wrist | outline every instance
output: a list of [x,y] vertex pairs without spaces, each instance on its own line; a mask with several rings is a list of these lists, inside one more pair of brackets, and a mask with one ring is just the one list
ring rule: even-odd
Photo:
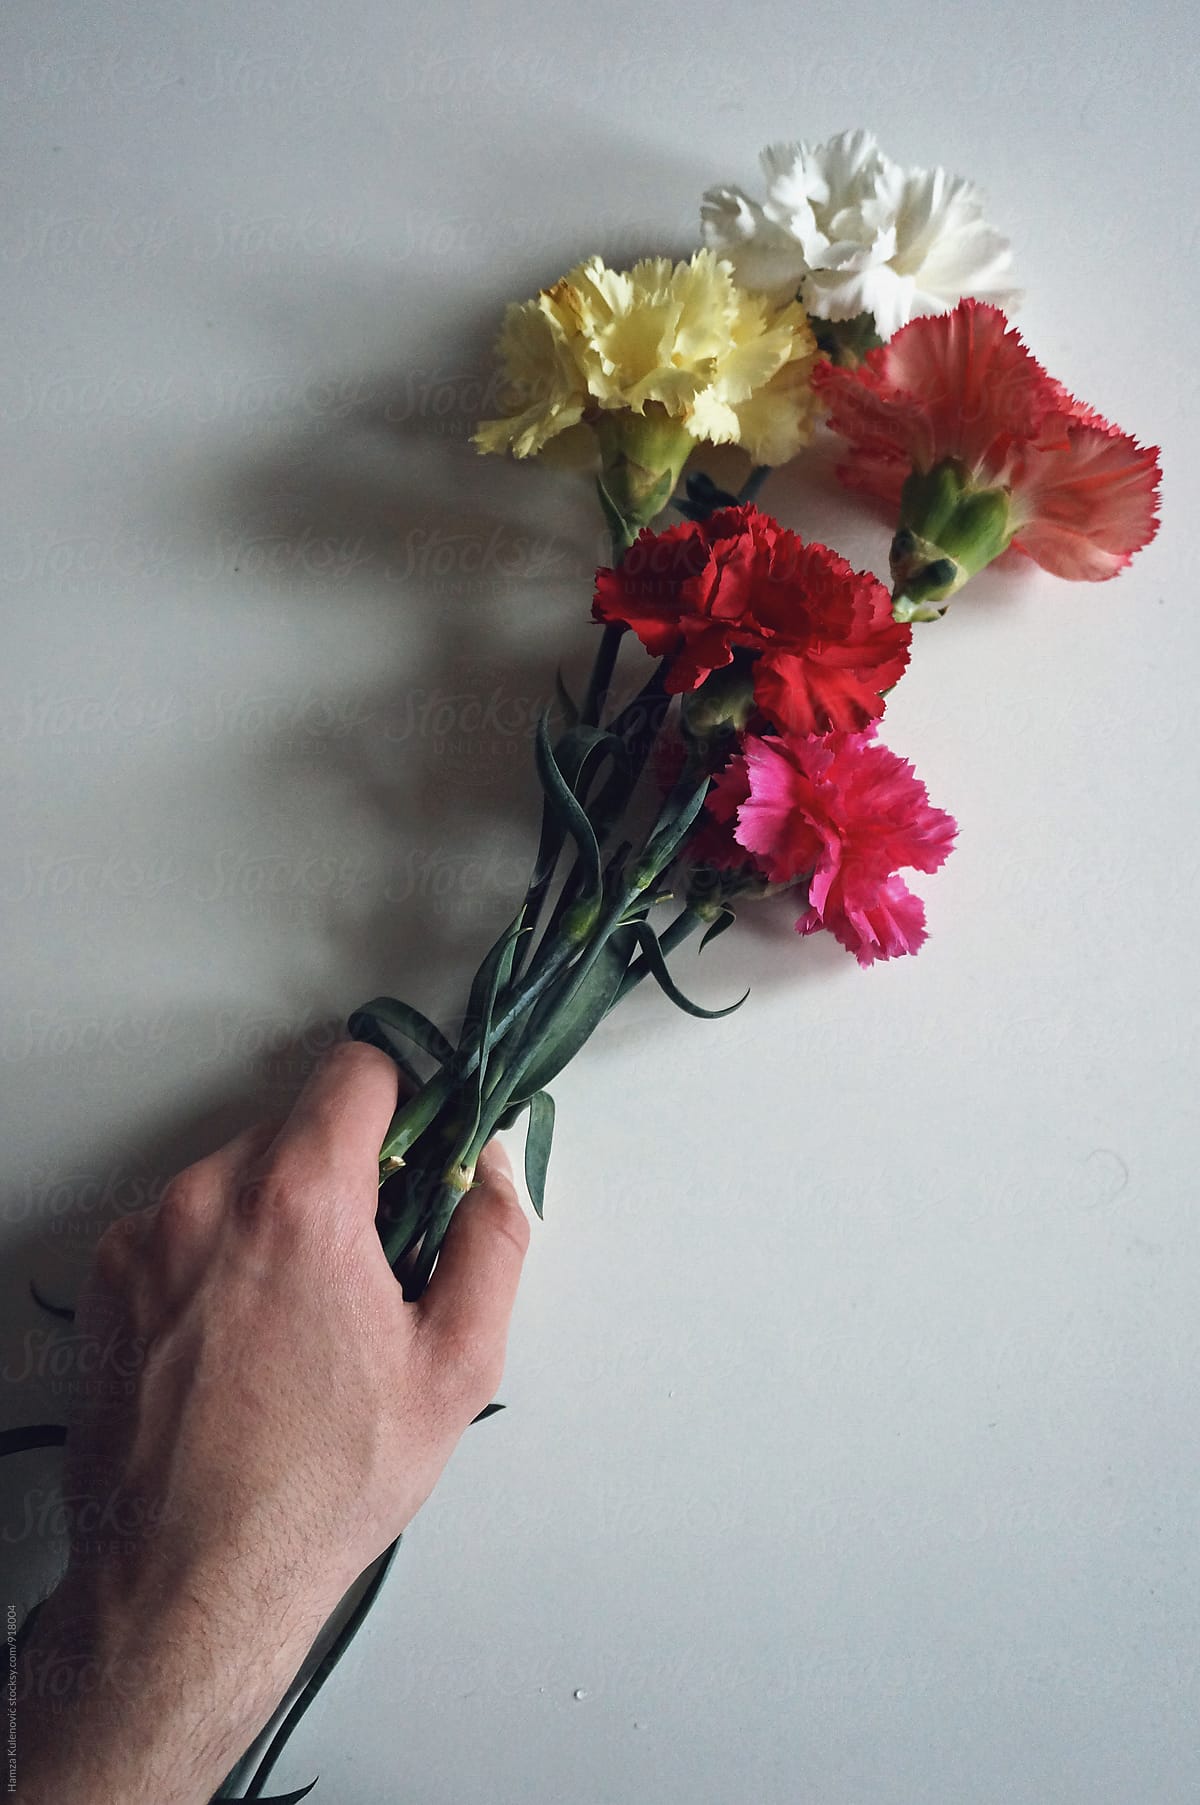
[[70,1574],[43,1607],[22,1658],[16,1705],[16,1795],[21,1805],[98,1805],[204,1805],[267,1721],[304,1657],[308,1644],[303,1635],[277,1632],[271,1648],[248,1646],[232,1626],[221,1626],[190,1594],[163,1601],[154,1611],[106,1594],[87,1579]]

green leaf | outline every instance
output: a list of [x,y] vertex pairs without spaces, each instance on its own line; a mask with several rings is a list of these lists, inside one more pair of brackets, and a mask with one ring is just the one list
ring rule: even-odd
[[[440,1065],[453,1057],[455,1049],[443,1032],[419,1010],[392,998],[378,997],[364,1005],[349,1018],[348,1031],[353,1038],[372,1040],[371,1027],[376,1024],[399,1033]],[[391,1051],[391,1047],[385,1044],[384,1050]],[[381,1044],[376,1037],[372,1044]]]
[[553,747],[555,762],[582,806],[592,774],[600,761],[599,755],[608,755],[619,768],[628,768],[627,750],[621,738],[610,729],[580,723],[567,729]]
[[735,913],[732,909],[724,908],[706,929],[699,943],[698,951],[702,952],[709,943],[725,931],[736,919]]
[[376,1047],[390,1058],[414,1091],[420,1091],[423,1081],[416,1067],[399,1048],[391,1033],[373,1018],[367,1019],[357,1012],[348,1019],[347,1030],[356,1041]]
[[[623,783],[630,767],[625,743],[616,733],[575,720],[553,748],[553,761],[582,808],[595,768],[606,754],[614,767],[602,796],[607,796],[611,786]],[[535,925],[560,856],[567,829],[560,809],[548,793],[543,806],[539,842],[521,913],[522,924],[531,928]],[[519,973],[532,940],[523,948],[518,947],[513,970]],[[598,846],[603,830],[592,829],[592,836]],[[589,846],[589,874],[594,884]]]
[[547,801],[543,805],[538,845],[522,908],[522,916],[528,925],[532,925],[558,861],[565,836],[564,829]]
[[[560,771],[581,804],[599,757],[606,754],[613,760],[615,772],[628,766],[626,748],[616,734],[579,723],[577,716],[554,748],[554,759]],[[560,814],[547,795],[543,808],[538,847],[521,911],[521,924],[532,929],[541,910],[550,882],[558,863],[567,830]],[[521,970],[532,940],[518,949],[514,961],[514,973]]]
[[555,1108],[552,1097],[544,1090],[538,1090],[529,1098],[529,1113],[525,1149],[525,1176],[532,1203],[539,1220],[543,1219],[545,1182],[552,1143],[555,1117]]
[[598,894],[601,887],[601,857],[595,834],[587,814],[560,768],[550,741],[546,713],[539,718],[535,747],[535,754],[538,773],[550,807],[577,845],[585,870],[588,892]]
[[517,942],[524,931],[519,921],[512,925],[488,953],[476,976],[468,1006],[468,1020],[464,1035],[470,1031],[472,1020],[477,1020],[479,1056],[472,1084],[472,1123],[469,1134],[464,1137],[464,1144],[473,1138],[481,1117],[489,1062],[487,1052],[497,997],[510,974]]
[[646,921],[636,925],[631,931],[636,934],[651,974],[664,992],[674,1004],[686,1013],[700,1019],[713,1020],[727,1016],[742,1006],[749,994],[749,990],[736,1002],[722,1009],[709,1010],[695,1003],[679,990],[670,972],[656,933]]
[[[511,954],[517,940],[526,930],[522,920],[522,915],[508,925],[489,949],[476,972],[468,998],[458,1050],[462,1051],[476,1031],[482,1030],[485,1013],[490,1017],[488,997],[494,1002],[497,991],[507,981],[511,967]],[[482,1031],[479,1044],[482,1049],[486,1044],[486,1033]]]
[[711,778],[706,774],[694,790],[681,792],[678,786],[669,799],[638,861],[638,871],[648,874],[647,883],[669,864],[703,807],[709,790]]
[[0,1432],[0,1458],[48,1447],[63,1446],[67,1437],[67,1428],[61,1425],[45,1424],[25,1426]]
[[614,547],[614,556],[619,555],[619,548],[629,545],[636,533],[636,529],[631,527],[609,493],[602,477],[597,476],[597,492],[604,520]]
[[522,1086],[522,1103],[549,1084],[577,1053],[606,1014],[619,988],[635,948],[632,930],[622,926],[610,934],[570,1002],[557,1013],[536,1051],[535,1058]]
[[30,1295],[40,1309],[60,1320],[67,1321],[74,1321],[76,1312],[71,1306],[55,1304],[42,1295],[35,1283],[31,1280],[29,1284]]

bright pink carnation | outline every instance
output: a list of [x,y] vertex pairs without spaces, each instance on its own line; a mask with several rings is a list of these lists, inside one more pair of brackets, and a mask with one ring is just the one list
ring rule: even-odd
[[1014,547],[1062,578],[1100,580],[1116,575],[1157,532],[1158,456],[1075,399],[1043,369],[997,307],[967,298],[948,314],[916,318],[853,370],[820,363],[812,385],[830,406],[830,424],[850,441],[851,453],[838,472],[844,481],[896,505],[909,470],[928,471],[946,458],[959,459],[976,486],[1010,491]]
[[888,591],[869,573],[856,573],[847,562],[821,544],[808,544],[750,505],[719,510],[702,522],[690,522],[658,532],[643,529],[619,567],[597,572],[594,611],[599,620],[629,624],[650,653],[670,660],[666,686],[673,695],[694,691],[714,670],[728,665],[738,652],[752,655],[754,702],[779,730],[802,733],[863,728],[884,711],[883,693],[900,678],[908,662],[911,628],[893,621]]
[[733,821],[733,833],[773,884],[808,879],[808,909],[795,925],[802,934],[826,928],[863,964],[916,951],[926,938],[924,906],[897,874],[906,867],[932,873],[946,860],[957,828],[952,816],[930,805],[926,790],[909,765],[866,733],[748,738],[714,786],[708,806],[718,821]]

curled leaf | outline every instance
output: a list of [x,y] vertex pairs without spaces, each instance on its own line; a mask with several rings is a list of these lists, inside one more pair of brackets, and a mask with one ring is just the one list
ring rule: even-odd
[[416,1076],[395,1047],[391,1036],[398,1033],[440,1065],[454,1056],[453,1045],[440,1029],[419,1010],[394,998],[380,997],[370,1001],[352,1014],[346,1027],[351,1037],[380,1046],[407,1069],[406,1076]]
[[0,1432],[0,1458],[42,1448],[62,1446],[67,1439],[67,1429],[64,1425],[45,1424],[25,1426]]
[[535,753],[538,775],[551,810],[577,845],[586,876],[586,889],[591,894],[598,894],[601,887],[601,857],[595,834],[588,816],[558,762],[549,735],[547,715],[543,714],[539,720],[535,745]]
[[32,1279],[29,1284],[30,1295],[39,1308],[48,1314],[60,1320],[71,1322],[75,1319],[75,1311],[71,1306],[55,1304],[44,1296]]
[[721,1009],[711,1010],[696,1004],[681,991],[671,975],[657,935],[647,922],[640,922],[631,931],[636,934],[650,973],[670,1000],[685,1013],[701,1019],[714,1020],[727,1016],[742,1006],[749,994],[748,990],[734,1003]]
[[706,929],[700,941],[698,951],[702,952],[709,943],[714,940],[728,928],[736,920],[735,911],[727,908],[722,910]]

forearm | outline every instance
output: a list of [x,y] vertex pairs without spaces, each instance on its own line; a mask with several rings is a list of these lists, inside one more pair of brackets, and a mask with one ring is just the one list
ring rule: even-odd
[[25,1805],[159,1805],[204,1805],[271,1715],[303,1659],[308,1644],[291,1628],[264,1661],[262,1636],[254,1639],[255,1663],[239,1658],[236,1631],[224,1636],[210,1609],[186,1594],[163,1601],[154,1614],[130,1611],[120,1599],[103,1597],[92,1587],[68,1579],[43,1607],[22,1657],[16,1704],[16,1799]]

